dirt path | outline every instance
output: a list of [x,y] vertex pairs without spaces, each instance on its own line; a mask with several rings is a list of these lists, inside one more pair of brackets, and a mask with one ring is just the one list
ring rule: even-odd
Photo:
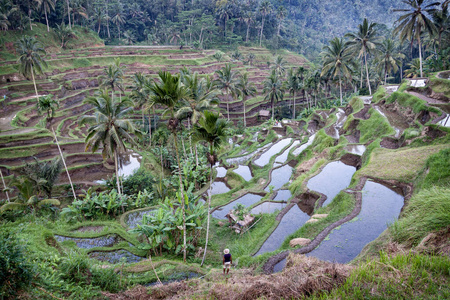
[[406,91],[407,93],[417,97],[425,101],[429,104],[447,104],[447,102],[442,101],[431,98],[423,95],[419,93],[410,91]]

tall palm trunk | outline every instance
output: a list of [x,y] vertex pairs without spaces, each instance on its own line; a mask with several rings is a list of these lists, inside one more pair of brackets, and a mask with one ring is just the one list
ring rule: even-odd
[[246,38],[246,42],[248,42],[249,38],[250,23],[247,24]]
[[362,58],[361,61],[361,67],[360,74],[361,72],[360,77],[360,89],[362,89],[363,83],[363,66],[364,64]]
[[228,122],[230,120],[229,113],[229,95],[227,90],[227,114]]
[[49,26],[47,12],[46,8],[44,6],[45,19],[46,19],[47,30],[49,33]]
[[186,262],[186,220],[185,207],[184,190],[182,180],[181,172],[182,172],[178,149],[177,136],[176,132],[175,131],[173,132],[174,138],[175,148],[177,160],[179,171],[179,173],[180,194],[182,202],[181,205],[182,209],[183,227],[183,261]]
[[72,26],[71,25],[70,10],[69,0],[66,0],[67,6],[67,11],[69,24],[69,28],[70,30]]
[[151,114],[149,114],[149,144],[150,148],[152,144],[152,129],[151,118]]
[[295,112],[296,106],[296,94],[294,89],[293,100],[293,118],[295,121],[295,114],[296,110]]
[[372,95],[371,87],[370,85],[369,74],[367,60],[367,54],[366,52],[364,53],[365,61],[366,72],[367,78],[367,83],[369,90],[369,94]]
[[422,59],[422,55],[421,42],[420,35],[418,39],[419,47],[419,53],[420,69],[420,77],[423,77]]
[[263,33],[264,21],[265,19],[263,15],[262,22],[262,23],[260,35],[260,46],[259,44],[260,48],[262,44],[262,37]]
[[118,168],[118,157],[117,148],[114,152],[115,168],[116,177],[118,192],[119,196],[121,195],[120,180],[119,181]]
[[208,196],[208,207],[207,224],[206,239],[204,252],[201,264],[201,266],[203,266],[206,255],[208,242],[209,238],[210,217],[210,210],[211,200],[212,182],[212,166],[210,163],[210,184]]
[[343,102],[342,95],[342,86],[341,77],[339,73],[339,80],[340,96],[340,104],[342,107],[342,100]]
[[244,128],[246,128],[246,110],[245,99],[245,95],[243,98],[244,112]]
[[32,64],[31,67],[31,73],[33,82],[36,95],[37,100],[39,97],[36,84],[34,74],[34,70]]
[[274,102],[272,99],[271,103],[272,107],[272,121],[274,118]]

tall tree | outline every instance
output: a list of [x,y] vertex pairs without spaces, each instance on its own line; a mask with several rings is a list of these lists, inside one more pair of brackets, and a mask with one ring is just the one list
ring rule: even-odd
[[229,121],[229,96],[234,90],[237,83],[238,75],[236,72],[231,69],[231,65],[230,64],[226,64],[225,66],[215,72],[216,73],[218,77],[214,82],[216,87],[219,89],[223,90],[226,96],[227,110],[227,118]]
[[180,190],[180,195],[183,203],[181,204],[182,208],[183,222],[183,260],[186,261],[186,222],[185,205],[186,207],[182,176],[182,170],[179,155],[177,137],[177,132],[179,121],[175,116],[175,109],[179,102],[186,97],[187,91],[185,87],[182,84],[179,76],[173,75],[169,72],[163,71],[159,71],[158,76],[159,82],[155,82],[150,88],[152,93],[151,98],[152,103],[161,105],[167,108],[166,109],[165,114],[169,114],[168,128],[169,128],[173,135],[178,166],[178,170]]
[[46,51],[41,46],[38,41],[36,41],[34,37],[25,36],[20,39],[16,44],[16,50],[19,56],[17,61],[19,64],[19,72],[27,78],[32,77],[36,95],[37,99],[39,97],[35,80],[35,74],[43,74],[43,67],[46,67],[47,65],[44,59],[41,55],[45,55]]
[[402,2],[408,7],[404,9],[397,9],[393,11],[406,12],[406,14],[400,16],[397,22],[398,24],[394,30],[394,34],[399,34],[401,42],[407,40],[411,40],[411,47],[415,39],[418,43],[420,68],[420,76],[423,77],[422,58],[422,50],[421,35],[424,30],[432,35],[437,29],[429,17],[436,9],[436,6],[440,4],[439,2],[435,2],[425,5],[426,0],[403,0]]
[[55,10],[55,0],[40,0],[41,2],[41,7],[44,12],[46,21],[47,29],[48,33],[49,31],[48,14],[49,13],[53,10]]
[[109,65],[108,67],[104,69],[103,75],[99,76],[99,78],[101,81],[100,86],[111,88],[111,95],[112,99],[114,97],[115,89],[119,87],[119,90],[123,91],[123,85],[122,87],[123,77],[123,69],[121,69],[120,64],[120,60],[116,59],[114,63]]
[[59,103],[57,100],[53,99],[53,96],[54,95],[51,94],[38,98],[37,105],[37,110],[39,114],[45,113],[47,114],[46,119],[48,123],[54,116],[55,111],[58,106],[59,108]]
[[212,169],[213,165],[217,162],[217,157],[214,149],[218,149],[228,135],[227,129],[229,125],[228,121],[219,118],[219,113],[216,113],[208,111],[204,111],[204,116],[199,120],[198,124],[194,125],[192,133],[193,139],[195,143],[202,141],[209,143],[209,153],[207,153],[207,158],[210,165],[210,190],[208,194],[208,213],[207,222],[206,239],[205,248],[201,265],[203,265],[206,255],[209,236],[210,214],[211,198],[212,176]]
[[239,92],[239,93],[242,97],[243,104],[244,122],[244,128],[246,128],[246,102],[248,97],[250,96],[254,96],[257,92],[255,85],[251,82],[249,81],[248,74],[247,72],[246,72],[239,76],[239,80],[237,84],[237,88]]
[[91,148],[92,152],[97,151],[101,145],[103,157],[114,158],[117,185],[119,195],[121,194],[120,183],[118,173],[118,155],[126,150],[125,140],[134,144],[133,134],[138,134],[131,120],[124,117],[133,110],[131,101],[127,98],[115,100],[107,94],[109,90],[105,89],[96,94],[95,96],[87,98],[82,102],[93,106],[95,111],[94,115],[82,116],[80,119],[80,125],[86,124],[90,124],[85,140],[86,146],[86,150]]
[[123,12],[120,8],[120,10],[118,10],[114,16],[113,15],[112,21],[118,28],[119,41],[121,39],[121,35],[120,26],[126,23]]
[[364,19],[363,23],[358,26],[358,31],[354,33],[349,33],[344,36],[350,39],[348,45],[349,49],[353,49],[355,53],[358,53],[358,57],[362,60],[364,56],[364,60],[366,72],[367,85],[369,89],[369,94],[372,95],[372,92],[370,83],[368,65],[367,56],[371,54],[371,52],[375,51],[377,46],[379,46],[382,38],[378,36],[375,28],[377,24],[375,23],[369,23],[367,19]]
[[259,11],[262,16],[262,21],[260,35],[260,45],[259,45],[261,48],[262,42],[263,31],[264,27],[265,17],[271,13],[272,9],[272,5],[269,0],[265,0],[260,4]]
[[271,102],[272,112],[272,121],[274,117],[274,106],[276,102],[283,100],[283,95],[284,91],[282,85],[282,83],[278,75],[275,70],[272,70],[272,72],[270,76],[263,82],[264,86],[263,93],[266,94],[265,99],[266,101],[270,101]]
[[450,19],[448,11],[448,7],[443,5],[442,10],[437,10],[433,12],[432,17],[435,26],[437,31],[438,36],[439,50],[439,54],[441,54],[442,50],[442,35],[445,33],[449,34],[450,24]]
[[286,17],[288,12],[286,8],[283,6],[279,6],[277,10],[276,16],[278,20],[277,31],[277,37],[280,37],[281,26],[282,22]]
[[288,90],[291,95],[293,95],[293,110],[292,119],[295,119],[296,101],[296,93],[301,90],[302,84],[299,77],[293,68],[290,68],[288,72],[287,77],[284,88]]
[[405,55],[399,52],[394,40],[390,39],[384,40],[379,49],[380,54],[378,58],[377,57],[378,68],[383,71],[384,77],[384,84],[387,85],[387,76],[393,72],[397,72],[401,63],[402,65],[401,59],[405,59]]
[[329,72],[332,78],[339,77],[340,99],[340,103],[342,106],[342,76],[349,78],[351,78],[352,52],[347,50],[348,49],[343,39],[335,38],[330,41],[330,45],[325,46],[321,54],[322,58],[323,66],[321,76],[323,76]]
[[282,56],[279,55],[275,58],[273,68],[276,72],[278,76],[282,77],[285,74],[286,70],[286,65],[287,63]]

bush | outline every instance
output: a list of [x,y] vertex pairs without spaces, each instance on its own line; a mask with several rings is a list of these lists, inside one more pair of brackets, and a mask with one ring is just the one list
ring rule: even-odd
[[143,190],[145,189],[150,192],[151,192],[153,188],[153,184],[157,183],[156,182],[154,178],[149,171],[147,171],[143,169],[140,169],[133,174],[123,181],[123,191],[124,193],[129,195],[134,194],[138,194],[138,192]]
[[15,237],[8,233],[0,235],[0,299],[14,299],[18,291],[29,286],[32,280],[33,266],[29,264],[26,258],[25,248]]

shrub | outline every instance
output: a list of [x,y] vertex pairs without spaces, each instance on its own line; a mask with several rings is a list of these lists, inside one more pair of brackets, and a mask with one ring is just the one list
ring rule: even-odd
[[157,182],[155,180],[154,178],[149,171],[147,171],[143,169],[140,169],[133,174],[123,181],[123,189],[124,193],[129,195],[133,194],[137,194],[138,192],[143,190],[145,189],[148,191],[152,191],[153,187],[153,184]]
[[31,264],[29,264],[26,258],[25,247],[12,235],[8,233],[6,234],[0,234],[0,299],[14,299],[18,291],[28,286],[32,280],[33,268]]

